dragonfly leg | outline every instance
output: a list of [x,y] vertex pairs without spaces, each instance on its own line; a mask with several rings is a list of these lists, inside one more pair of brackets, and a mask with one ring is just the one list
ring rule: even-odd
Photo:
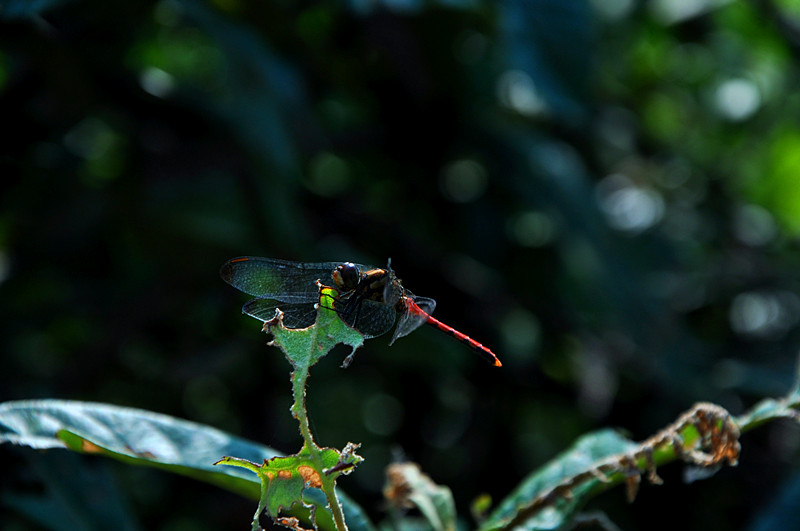
[[[350,327],[357,328],[362,306],[363,298],[358,296],[347,297],[347,303],[343,309],[339,311],[341,317]],[[350,319],[354,312],[355,312],[354,319]]]

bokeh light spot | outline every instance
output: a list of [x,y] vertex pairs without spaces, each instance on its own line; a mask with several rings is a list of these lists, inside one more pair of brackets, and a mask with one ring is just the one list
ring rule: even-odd
[[94,185],[101,184],[117,177],[124,167],[124,149],[125,139],[103,120],[95,117],[85,119],[70,130],[64,137],[63,142],[65,147],[74,154],[85,159],[85,163],[81,171],[81,176],[85,184]]
[[461,63],[467,65],[474,64],[483,59],[486,54],[489,44],[487,37],[481,33],[474,31],[466,31],[456,39],[454,46],[454,57]]
[[497,95],[501,105],[523,115],[531,117],[541,115],[546,111],[547,107],[543,99],[541,98],[533,80],[526,72],[518,70],[510,70],[505,72],[499,77],[496,87]]
[[324,197],[331,197],[336,196],[344,192],[347,188],[351,179],[349,165],[345,160],[329,152],[322,152],[313,157],[309,165],[308,173],[308,177],[305,182],[306,186],[313,192]]
[[743,79],[730,79],[720,84],[717,88],[714,95],[714,104],[717,111],[722,117],[732,121],[739,121],[747,119],[757,111],[761,104],[761,94],[756,84],[749,80]]
[[634,0],[591,0],[591,4],[600,16],[610,21],[616,21],[625,17],[630,14],[634,6]]
[[603,179],[597,186],[597,195],[599,204],[609,223],[613,228],[630,232],[641,232],[651,227],[663,218],[664,212],[664,202],[662,196],[653,189],[633,184],[627,177],[619,174],[613,174]]
[[759,290],[739,294],[733,299],[729,313],[729,317],[732,329],[739,334],[761,338],[778,338],[797,322],[800,311],[800,298],[791,292],[783,291]]
[[473,201],[483,194],[487,186],[488,180],[487,171],[480,163],[470,159],[461,159],[448,164],[443,170],[440,176],[440,188],[445,197],[454,202],[465,203]]
[[521,308],[510,310],[501,321],[501,331],[504,348],[503,350],[507,352],[517,359],[524,360],[528,363],[533,358],[540,341],[541,333],[541,326],[539,321],[534,314]]
[[730,1],[731,0],[651,0],[649,5],[652,15],[661,23],[666,25],[678,23],[695,17],[717,6]]
[[533,170],[537,172],[544,172],[549,176],[560,179],[571,180],[576,186],[580,180],[580,176],[586,171],[581,157],[573,147],[566,143],[560,142],[547,142],[538,144],[530,150],[530,163]]
[[552,243],[556,235],[557,230],[556,225],[551,216],[539,211],[528,211],[518,216],[509,223],[508,231],[511,239],[521,246],[530,247],[541,247]]
[[93,117],[85,119],[70,130],[64,137],[64,145],[74,154],[87,159],[97,159],[103,157],[111,147],[114,141],[115,134],[109,125],[100,119]]
[[760,206],[756,205],[743,205],[738,208],[735,213],[733,223],[733,229],[738,239],[743,243],[753,246],[757,246],[764,245],[774,240],[778,233],[778,228],[773,217],[767,210]]
[[141,72],[139,80],[141,86],[144,91],[152,95],[160,98],[164,98],[168,96],[174,91],[175,85],[175,81],[173,76],[165,71],[155,67],[147,67]]

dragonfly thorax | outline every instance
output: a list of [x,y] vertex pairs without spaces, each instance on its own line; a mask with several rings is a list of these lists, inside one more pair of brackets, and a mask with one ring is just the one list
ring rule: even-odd
[[386,286],[390,279],[390,275],[387,270],[377,268],[365,272],[354,291],[354,295],[359,298],[383,303],[386,302],[385,297]]

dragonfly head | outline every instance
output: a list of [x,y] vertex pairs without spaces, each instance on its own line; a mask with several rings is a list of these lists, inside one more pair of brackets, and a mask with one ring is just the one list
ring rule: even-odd
[[346,262],[337,266],[332,273],[332,278],[337,289],[341,292],[349,292],[356,288],[361,278],[361,274],[359,268],[354,263]]

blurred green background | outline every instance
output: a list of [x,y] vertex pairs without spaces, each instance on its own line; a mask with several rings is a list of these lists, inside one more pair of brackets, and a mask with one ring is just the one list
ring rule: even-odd
[[[509,0],[191,1],[3,0],[0,11],[0,400],[47,397],[99,401],[142,408],[203,422],[292,453],[300,447],[296,424],[289,414],[288,365],[278,350],[266,347],[259,323],[238,312],[246,297],[219,280],[218,266],[235,255],[256,255],[303,261],[348,260],[383,266],[388,257],[409,290],[438,300],[436,316],[493,348],[505,365],[495,370],[460,344],[431,329],[421,329],[389,348],[386,336],[368,341],[347,371],[338,368],[347,350],[337,350],[312,371],[308,401],[318,443],[333,446],[359,440],[366,462],[339,485],[379,521],[384,467],[397,453],[420,463],[436,482],[452,486],[462,516],[475,496],[487,492],[498,502],[527,474],[589,430],[617,425],[641,441],[699,400],[715,401],[737,414],[762,397],[782,395],[791,386],[800,340],[800,252],[800,2],[793,0]],[[799,429],[776,423],[744,436],[741,465],[685,486],[680,464],[661,469],[666,485],[645,488],[629,507],[620,488],[593,501],[588,510],[603,511],[624,529],[787,529],[797,516]],[[86,459],[81,467],[108,467],[142,529],[246,529],[256,503],[178,477]],[[6,447],[0,453],[5,529],[37,528],[9,507],[8,494],[40,494],[39,477]]]

